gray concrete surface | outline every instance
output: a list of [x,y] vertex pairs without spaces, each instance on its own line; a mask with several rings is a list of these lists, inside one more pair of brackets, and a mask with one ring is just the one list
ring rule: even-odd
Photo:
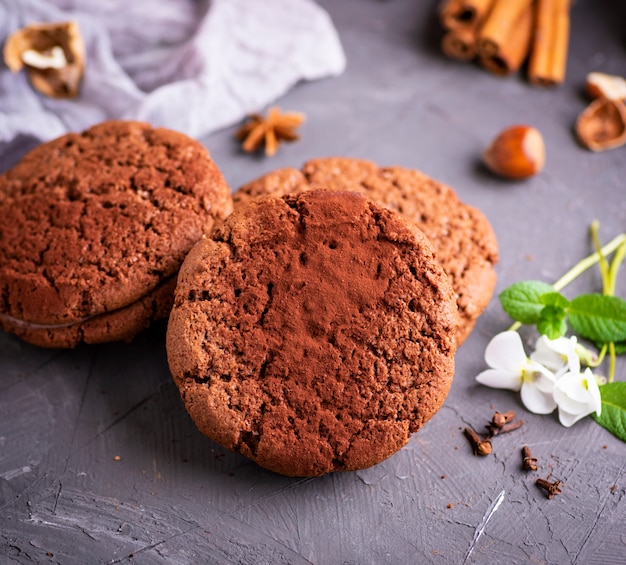
[[[473,378],[483,367],[483,351],[491,336],[510,325],[495,299],[457,355],[456,379],[444,407],[400,452],[372,469],[311,479],[279,477],[201,437],[185,412],[169,374],[164,351],[164,323],[158,324],[129,344],[115,344],[64,351],[36,349],[6,334],[0,335],[0,563],[346,563],[485,563],[609,564],[626,562],[626,446],[588,418],[567,430],[553,417],[527,414],[514,392],[490,390],[476,385]],[[299,143],[283,146],[272,160],[241,154],[229,128],[204,140],[233,188],[279,166],[297,166],[311,157],[346,154],[419,169],[455,187],[463,200],[481,208],[493,223],[501,245],[498,290],[520,279],[553,280],[591,251],[586,228],[597,217],[605,241],[626,229],[626,147],[596,155],[579,147],[572,134],[573,122],[586,103],[582,90],[586,72],[597,70],[626,75],[626,4],[619,2],[580,0],[573,5],[572,39],[566,85],[548,91],[532,87],[521,77],[497,78],[472,65],[448,61],[440,53],[434,1],[396,0],[322,0],[339,30],[349,64],[340,78],[299,85],[278,102],[282,108],[308,114]],[[477,157],[497,131],[516,122],[539,126],[548,144],[546,171],[526,183],[507,183],[490,176],[480,165]],[[460,431],[466,424],[481,428],[495,410],[515,409],[526,424],[519,431],[495,439],[493,457],[475,458]],[[534,484],[534,478],[550,474],[564,482],[563,494],[549,501]],[[519,449],[527,443],[540,461],[537,475],[521,472]],[[0,154],[0,169],[4,169],[25,150],[27,142]],[[572,290],[599,290],[599,277],[591,272]],[[618,380],[626,379],[626,363],[619,361]],[[494,501],[501,502],[488,521]]]

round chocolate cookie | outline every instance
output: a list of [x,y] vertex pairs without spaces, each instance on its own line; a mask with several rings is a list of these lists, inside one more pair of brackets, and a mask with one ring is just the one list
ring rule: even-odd
[[290,476],[316,476],[332,471],[358,470],[377,463],[395,453],[441,407],[453,379],[457,313],[453,293],[446,275],[434,256],[431,244],[412,222],[356,193],[318,190],[280,197],[268,196],[238,209],[208,238],[203,239],[192,249],[181,269],[167,334],[167,349],[170,368],[186,408],[200,430],[215,441],[250,458],[265,468]]
[[274,171],[242,187],[234,195],[235,206],[244,205],[254,198],[271,193],[276,195],[321,188],[332,190],[346,190],[360,192],[384,207],[397,211],[416,223],[432,242],[438,259],[449,277],[456,295],[460,321],[457,339],[458,346],[465,340],[472,330],[478,317],[488,305],[494,291],[496,280],[494,266],[498,260],[498,249],[496,237],[488,220],[479,210],[461,202],[453,189],[417,171],[395,166],[382,168],[369,161],[347,158],[322,158],[309,161],[299,170],[290,168]]
[[171,307],[177,273],[184,258],[194,244],[232,211],[230,190],[204,147],[198,142],[182,134],[137,122],[109,121],[77,134],[69,134],[35,148],[13,168],[0,176],[0,287],[0,327],[34,344],[51,347],[72,347],[81,342],[95,343],[131,338],[157,318],[167,316]]

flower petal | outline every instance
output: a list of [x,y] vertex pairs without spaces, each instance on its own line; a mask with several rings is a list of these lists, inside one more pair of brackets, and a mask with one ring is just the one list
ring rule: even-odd
[[570,398],[566,395],[561,392],[555,389],[553,397],[559,409],[567,412],[573,414],[584,414],[587,409],[587,404],[578,402]]
[[569,339],[562,337],[552,340],[542,335],[537,341],[535,347],[535,351],[531,353],[530,358],[531,360],[541,364],[553,371],[557,371],[567,366],[567,355],[569,344]]
[[[547,336],[542,336],[543,340],[545,346],[550,349],[554,352],[564,357],[567,357],[571,349],[572,338],[562,337],[557,338],[552,340],[546,337]],[[574,343],[576,343],[576,338],[577,337],[573,336]]]
[[[555,397],[563,398],[564,402],[569,401],[585,406],[591,400],[591,396],[583,383],[587,378],[581,373],[574,373],[568,372],[557,380],[554,393]],[[577,412],[572,403],[572,408],[565,408],[571,412]],[[557,403],[562,403],[557,398]]]
[[588,391],[591,398],[590,407],[595,414],[600,417],[602,408],[601,395],[597,380],[588,367],[583,374],[587,377]]
[[489,369],[480,373],[476,378],[477,381],[482,384],[493,388],[508,389],[516,391],[520,390],[522,382],[520,376],[509,371],[494,369]]
[[571,427],[575,423],[586,416],[586,414],[573,414],[568,412],[564,410],[559,406],[559,420],[561,424],[565,427]]
[[572,336],[570,339],[569,350],[567,354],[567,364],[570,372],[575,373],[580,373],[580,359],[576,351],[577,341],[576,337]]
[[599,388],[595,377],[588,367],[584,373],[568,373],[558,380],[555,386],[554,397],[557,403],[559,410],[559,420],[564,426],[569,427],[579,420],[594,412],[601,414],[601,398]]
[[520,335],[515,331],[505,331],[494,336],[487,346],[485,353],[485,360],[488,366],[494,369],[499,369],[508,371],[514,373],[521,374],[522,367],[526,363],[527,359]]
[[536,414],[548,414],[554,411],[557,406],[552,394],[542,392],[530,382],[523,382],[521,389],[521,398],[524,405],[528,410]]
[[539,391],[543,393],[552,395],[556,381],[556,377],[549,371],[542,367],[543,370],[536,370],[534,378],[534,385]]

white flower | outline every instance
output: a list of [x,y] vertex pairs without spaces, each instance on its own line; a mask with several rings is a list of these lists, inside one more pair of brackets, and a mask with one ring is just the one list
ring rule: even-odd
[[577,340],[575,335],[570,338],[561,337],[551,340],[542,334],[536,342],[535,351],[530,355],[530,359],[542,365],[548,369],[554,372],[557,379],[568,371],[575,372],[580,372],[580,360],[577,351]]
[[521,391],[521,399],[526,408],[535,414],[548,414],[554,411],[557,405],[553,397],[553,392],[556,380],[555,374],[541,364],[528,358],[525,353],[521,338],[516,331],[506,331],[494,336],[488,345],[485,352],[485,360],[490,369],[481,372],[476,378],[479,383],[495,388],[501,388]]
[[599,416],[601,413],[601,398],[598,384],[595,377],[588,367],[583,373],[570,371],[557,380],[554,390],[554,398],[558,406],[559,420],[563,426],[569,427],[584,417],[594,412]]

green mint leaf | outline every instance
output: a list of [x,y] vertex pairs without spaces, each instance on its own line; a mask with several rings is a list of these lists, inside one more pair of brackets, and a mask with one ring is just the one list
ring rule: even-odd
[[539,299],[542,304],[559,308],[563,310],[567,308],[570,304],[568,299],[558,292],[549,292],[540,296]]
[[572,300],[568,309],[569,321],[574,331],[580,335],[598,343],[621,342],[626,340],[626,301],[618,297],[598,294],[583,294]]
[[550,339],[556,339],[564,335],[567,330],[567,322],[566,324],[567,312],[566,308],[571,304],[564,296],[557,292],[550,292],[540,296],[539,301],[546,305],[540,312],[540,318],[537,324],[538,331]]
[[540,300],[541,296],[548,293],[554,293],[554,288],[549,284],[539,281],[522,281],[513,284],[502,291],[499,296],[500,303],[505,312],[515,320],[525,324],[535,325],[540,319],[541,310],[546,306]]
[[626,441],[626,382],[613,382],[600,386],[600,391],[602,408],[600,416],[593,415],[594,420],[621,440]]
[[562,308],[557,306],[547,305],[541,311],[539,320],[537,323],[537,328],[540,333],[551,339],[556,339],[564,335],[567,330],[567,325],[565,320],[566,316],[566,311]]

